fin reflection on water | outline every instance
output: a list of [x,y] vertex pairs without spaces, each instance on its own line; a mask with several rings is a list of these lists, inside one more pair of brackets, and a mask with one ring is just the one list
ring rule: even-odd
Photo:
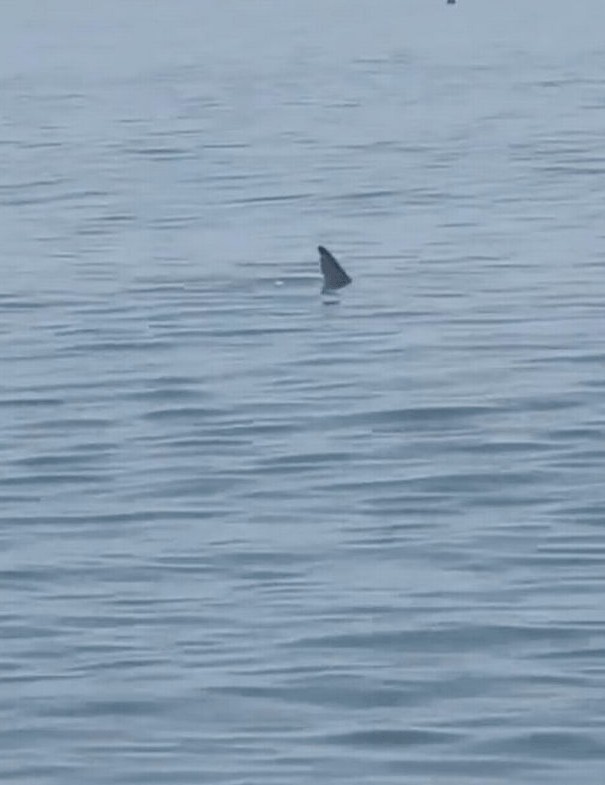
[[353,281],[337,261],[333,255],[323,246],[319,246],[318,249],[320,256],[320,266],[324,281],[323,283],[322,294],[333,292],[346,286]]

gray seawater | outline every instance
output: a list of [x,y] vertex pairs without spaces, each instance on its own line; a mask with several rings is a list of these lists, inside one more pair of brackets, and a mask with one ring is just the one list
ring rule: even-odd
[[[405,783],[410,785],[601,784],[605,781],[605,366],[604,360],[605,8],[602,2],[387,0],[281,0],[42,2],[7,3],[0,33],[0,359],[0,780],[47,785]],[[321,304],[316,244],[327,244],[355,280],[334,307]]]

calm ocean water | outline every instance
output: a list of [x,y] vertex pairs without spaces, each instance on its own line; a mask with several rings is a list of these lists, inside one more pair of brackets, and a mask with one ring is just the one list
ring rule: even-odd
[[[7,5],[0,33],[0,360],[0,781],[44,785],[213,785],[312,785],[341,782],[380,785],[601,785],[605,780],[605,278],[605,146],[605,7],[602,2],[446,0],[220,0],[112,0],[96,3],[26,1]],[[328,245],[355,280],[335,307],[321,304],[316,244]]]

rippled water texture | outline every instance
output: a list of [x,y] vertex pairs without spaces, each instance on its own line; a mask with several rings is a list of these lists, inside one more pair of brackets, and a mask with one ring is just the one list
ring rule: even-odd
[[[0,33],[0,361],[0,780],[39,785],[272,785],[347,783],[426,785],[603,785],[605,768],[604,369],[605,7],[602,2],[443,0],[281,0],[42,2],[7,3]],[[354,281],[331,307],[322,303],[316,245],[332,249]]]

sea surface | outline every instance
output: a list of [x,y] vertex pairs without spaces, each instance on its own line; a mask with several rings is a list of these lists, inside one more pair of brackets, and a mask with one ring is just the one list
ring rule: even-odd
[[[0,45],[0,782],[19,785],[604,785],[605,773],[605,4],[600,0],[458,0],[148,0],[10,0],[3,9]],[[323,303],[316,245],[327,245],[354,279],[335,305]]]

